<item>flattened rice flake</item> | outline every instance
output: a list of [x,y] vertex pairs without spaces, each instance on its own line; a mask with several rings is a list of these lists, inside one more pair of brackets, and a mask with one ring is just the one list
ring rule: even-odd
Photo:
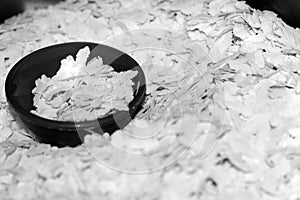
[[[24,173],[24,178],[10,172],[20,169],[13,163],[17,162],[25,172],[33,169],[40,174],[28,183],[28,190],[35,188],[31,198],[43,197],[69,199],[94,199],[103,197],[103,199],[167,199],[183,197],[190,199],[278,199],[295,200],[299,198],[299,150],[298,146],[299,110],[300,81],[298,72],[299,52],[298,31],[287,26],[273,13],[257,11],[250,8],[243,2],[234,0],[178,1],[157,1],[148,3],[130,2],[138,11],[129,10],[125,3],[118,1],[87,1],[69,0],[56,6],[22,14],[7,21],[1,28],[0,40],[4,50],[0,51],[0,58],[9,57],[4,61],[0,61],[4,68],[10,67],[14,61],[28,51],[54,43],[78,40],[101,42],[112,32],[118,34],[128,29],[155,25],[183,31],[195,43],[200,46],[207,52],[213,52],[220,55],[214,55],[215,60],[203,70],[212,77],[207,88],[195,80],[192,86],[188,84],[187,78],[174,78],[166,82],[153,70],[147,67],[143,68],[152,85],[146,103],[148,110],[156,114],[160,107],[170,107],[172,100],[171,93],[184,94],[186,99],[190,99],[192,92],[201,87],[199,94],[201,113],[198,117],[201,123],[208,123],[207,119],[212,115],[218,117],[225,109],[230,118],[225,124],[231,130],[220,135],[218,143],[206,158],[199,156],[204,148],[200,148],[204,136],[198,137],[191,150],[187,151],[184,157],[169,168],[157,173],[158,177],[151,182],[144,180],[145,188],[129,174],[115,172],[78,152],[84,152],[83,147],[56,149],[43,147],[39,150],[35,150],[34,145],[19,141],[14,143],[24,148],[21,161],[16,157],[0,156],[1,166],[9,166],[11,171],[1,170],[2,175],[7,173],[9,178],[0,185],[0,199],[6,199],[13,196],[19,199],[30,199],[23,195],[25,189],[24,184],[17,184],[14,180],[18,179],[26,181],[32,177]],[[111,146],[104,137],[94,135],[86,138],[85,146],[89,147],[94,155],[105,155],[108,160],[114,160],[119,167],[124,163],[146,165],[149,163],[142,163],[120,157],[111,153]],[[35,32],[36,37],[25,38],[38,46],[26,46],[20,44],[20,34]],[[126,144],[127,138],[118,133],[110,139]],[[153,159],[154,163],[166,160],[165,155],[170,156],[174,150]],[[125,37],[123,43],[133,45],[137,38]],[[174,181],[189,186],[182,192],[177,189],[178,185]],[[178,139],[171,129],[167,128],[167,134]],[[181,136],[182,144],[189,133],[183,132]],[[25,133],[25,130],[16,127],[13,132]],[[130,188],[143,188],[143,193],[136,192]],[[201,176],[187,176],[190,171]],[[61,99],[56,99],[55,105],[59,107]],[[103,191],[99,190],[99,185],[108,187]],[[73,83],[70,78],[70,82],[64,89],[71,87]],[[118,23],[119,19],[114,16],[122,16],[122,23]],[[216,130],[209,131],[213,139]],[[184,87],[176,87],[176,80]],[[123,187],[116,191],[116,183]],[[202,66],[195,64],[199,69],[202,73]],[[223,105],[220,110],[214,104]],[[227,95],[224,102],[222,91]],[[168,65],[167,60],[163,60],[163,65]],[[154,174],[144,177],[149,180]],[[73,163],[79,167],[74,171]],[[48,83],[46,76],[42,81]],[[79,31],[83,26],[86,31]],[[81,101],[84,106],[88,101]],[[57,87],[50,90],[55,92]],[[185,111],[190,107],[184,106]],[[42,86],[39,91],[45,90]],[[162,118],[157,117],[160,123]],[[141,46],[138,42],[136,48]],[[179,117],[175,115],[169,118]]]

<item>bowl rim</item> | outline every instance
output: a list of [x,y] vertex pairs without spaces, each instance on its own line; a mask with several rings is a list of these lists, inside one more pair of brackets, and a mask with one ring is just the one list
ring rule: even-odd
[[[111,125],[111,120],[114,119],[114,115],[118,115],[119,118],[121,114],[122,116],[122,111],[117,111],[103,118],[98,118],[94,120],[91,120],[79,122],[63,121],[53,120],[41,117],[37,115],[27,111],[20,106],[16,101],[13,96],[12,92],[12,81],[16,72],[22,68],[22,63],[26,61],[29,58],[37,53],[41,53],[53,48],[60,46],[67,45],[79,44],[92,45],[100,45],[106,48],[108,48],[126,55],[131,61],[135,65],[134,68],[138,70],[139,80],[140,84],[138,87],[137,95],[134,98],[129,104],[134,104],[129,108],[135,109],[139,106],[144,103],[146,92],[146,80],[145,75],[142,69],[135,59],[134,59],[126,53],[113,47],[93,42],[81,41],[77,41],[73,42],[60,43],[52,45],[47,46],[36,50],[26,55],[16,62],[10,70],[7,75],[5,81],[5,92],[7,101],[11,108],[19,115],[21,119],[33,124],[50,129],[62,129],[65,131],[73,131],[79,128],[83,128],[94,127],[100,124],[102,128],[103,127],[107,127]],[[123,111],[128,113],[130,111]],[[123,119],[126,121],[127,119]]]

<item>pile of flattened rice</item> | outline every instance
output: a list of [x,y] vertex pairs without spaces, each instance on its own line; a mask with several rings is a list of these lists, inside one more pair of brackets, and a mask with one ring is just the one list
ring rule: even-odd
[[[300,30],[289,27],[272,12],[254,10],[244,3],[236,0],[197,0],[192,1],[170,0],[166,1],[110,0],[99,1],[89,0],[68,0],[59,4],[42,9],[28,11],[10,19],[0,26],[0,83],[2,90],[0,96],[0,199],[6,200],[53,199],[148,199],[175,200],[202,199],[208,200],[217,199],[246,200],[260,199],[297,200],[300,196]],[[83,144],[74,148],[59,148],[35,142],[16,117],[11,115],[5,98],[4,85],[6,74],[17,61],[30,52],[49,45],[73,41],[88,41],[106,44],[123,50],[137,60],[145,72],[147,81],[147,97],[144,107],[133,121],[123,130],[119,130],[111,136],[93,134],[86,137]]]

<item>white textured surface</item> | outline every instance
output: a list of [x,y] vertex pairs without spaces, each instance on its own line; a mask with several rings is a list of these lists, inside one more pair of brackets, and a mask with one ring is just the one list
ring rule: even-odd
[[[0,27],[0,45],[1,87],[3,87],[5,74],[16,61],[28,53],[47,45],[70,41],[92,41],[110,44],[125,49],[133,46],[142,48],[162,41],[165,47],[173,48],[175,52],[188,57],[198,74],[186,65],[180,65],[179,57],[163,51],[150,52],[136,51],[131,54],[142,64],[147,76],[149,97],[146,105],[148,114],[157,120],[149,121],[145,115],[128,126],[126,131],[118,131],[111,138],[96,136],[87,137],[84,145],[74,148],[51,148],[47,145],[35,143],[26,137],[27,133],[19,125],[8,113],[4,93],[1,93],[1,132],[1,141],[6,140],[0,144],[0,199],[173,199],[284,199],[295,200],[300,198],[299,187],[299,132],[300,97],[299,66],[300,32],[287,26],[272,13],[255,11],[244,4],[235,0],[165,1],[82,1],[70,0],[53,7],[27,12],[9,20]],[[155,32],[165,34],[160,37],[145,31],[145,27],[154,27],[159,30],[166,29],[171,31]],[[134,154],[159,149],[158,153],[134,158]],[[124,171],[136,172],[144,171],[140,169],[157,170],[156,172],[141,174],[129,174]],[[194,112],[194,99],[200,102],[200,114]],[[106,40],[113,34],[121,34],[118,41]],[[183,114],[179,112],[176,102],[180,98]],[[160,171],[161,164],[173,163]],[[181,159],[177,160],[178,152],[183,152]],[[127,30],[136,34],[122,35]],[[153,137],[147,137],[155,131],[159,133]],[[7,134],[7,127],[12,131],[12,135]],[[183,35],[175,38],[175,32]],[[142,142],[139,137],[149,138]],[[177,99],[171,94],[177,94]],[[198,130],[194,132],[197,124]]]

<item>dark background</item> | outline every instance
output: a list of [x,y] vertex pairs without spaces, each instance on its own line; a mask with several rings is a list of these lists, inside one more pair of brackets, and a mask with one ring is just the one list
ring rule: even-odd
[[[278,14],[278,16],[282,18],[285,22],[291,26],[296,27],[300,27],[300,0],[246,0],[247,4],[254,8],[262,10],[268,10],[273,11]],[[5,19],[23,11],[28,8],[37,8],[45,6],[50,4],[54,4],[62,0],[0,0],[0,23],[2,23]]]
[[63,0],[0,0],[0,23],[4,22],[5,19],[22,12],[26,9],[31,8],[37,8],[44,7],[50,4],[54,4],[57,3]]
[[5,19],[10,17],[24,10],[24,7],[21,1],[22,0],[0,0],[0,23],[2,23]]
[[274,12],[278,14],[278,16],[282,18],[288,25],[295,27],[300,27],[300,0],[246,0],[247,4],[249,4],[251,7],[256,8],[262,10],[269,10]]

